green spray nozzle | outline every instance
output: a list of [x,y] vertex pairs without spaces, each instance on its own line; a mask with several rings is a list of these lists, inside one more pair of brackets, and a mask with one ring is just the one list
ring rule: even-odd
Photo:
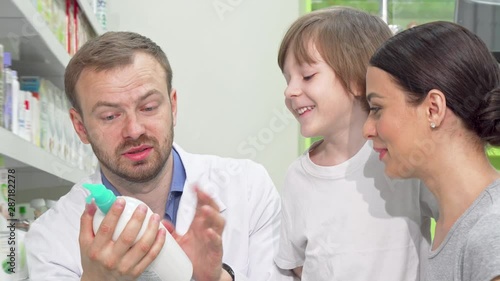
[[91,202],[93,198],[97,206],[104,214],[107,214],[112,205],[116,201],[116,197],[111,190],[107,189],[103,184],[89,184],[84,184],[82,186],[90,191],[90,195],[86,199],[86,201],[89,205]]

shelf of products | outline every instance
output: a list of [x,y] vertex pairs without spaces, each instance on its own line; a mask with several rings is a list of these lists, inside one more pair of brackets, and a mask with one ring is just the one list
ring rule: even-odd
[[85,15],[96,34],[100,34],[104,33],[104,31],[96,16],[94,14],[94,8],[92,7],[91,6],[87,0],[77,0],[78,3],[80,8]]
[[[64,89],[64,74],[65,68],[71,58],[71,54],[89,38],[104,32],[98,19],[94,14],[94,8],[89,0],[54,0],[50,1],[40,0],[0,0],[0,42],[5,52],[11,53],[12,59],[12,69],[17,71],[19,77],[24,76],[36,76],[49,81],[60,90]],[[0,166],[16,169],[16,173],[23,174],[18,183],[20,188],[32,188],[58,186],[69,186],[86,176],[89,172],[89,161],[83,166],[72,158],[62,157],[60,151],[51,151],[22,138],[5,128],[0,127]],[[76,150],[77,155],[88,154],[89,150],[86,146],[86,151]],[[41,108],[45,113],[56,114],[48,108]],[[52,119],[61,120],[58,115]],[[71,154],[65,150],[65,156]],[[62,133],[68,136],[71,133]]]
[[32,4],[28,1],[9,0],[5,0],[0,2],[0,36],[2,45],[4,45],[4,51],[8,51],[12,53],[13,61],[13,68],[23,75],[42,75],[48,79],[58,87],[62,89],[64,84],[63,80],[64,70],[70,59],[70,56],[64,47],[57,39],[55,35]]

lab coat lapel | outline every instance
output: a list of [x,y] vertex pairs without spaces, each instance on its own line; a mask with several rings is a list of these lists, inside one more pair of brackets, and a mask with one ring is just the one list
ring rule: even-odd
[[218,189],[210,180],[210,167],[211,163],[205,162],[203,157],[185,152],[181,147],[174,143],[174,146],[182,161],[186,172],[186,180],[177,215],[176,232],[182,235],[186,233],[195,215],[197,201],[196,194],[193,187],[196,185],[201,189],[209,194],[214,200],[218,206],[221,213],[226,210],[226,205],[221,201]]

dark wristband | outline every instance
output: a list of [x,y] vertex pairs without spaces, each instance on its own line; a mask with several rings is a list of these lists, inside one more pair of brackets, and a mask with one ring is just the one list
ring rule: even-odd
[[222,263],[222,267],[231,277],[233,281],[235,281],[235,276],[234,272],[230,266],[225,263]]

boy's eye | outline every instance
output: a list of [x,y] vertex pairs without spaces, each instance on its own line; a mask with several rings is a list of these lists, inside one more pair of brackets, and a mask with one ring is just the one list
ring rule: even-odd
[[310,81],[308,80],[312,79],[312,77],[316,74],[311,74],[313,75],[305,76],[302,78],[306,81]]

